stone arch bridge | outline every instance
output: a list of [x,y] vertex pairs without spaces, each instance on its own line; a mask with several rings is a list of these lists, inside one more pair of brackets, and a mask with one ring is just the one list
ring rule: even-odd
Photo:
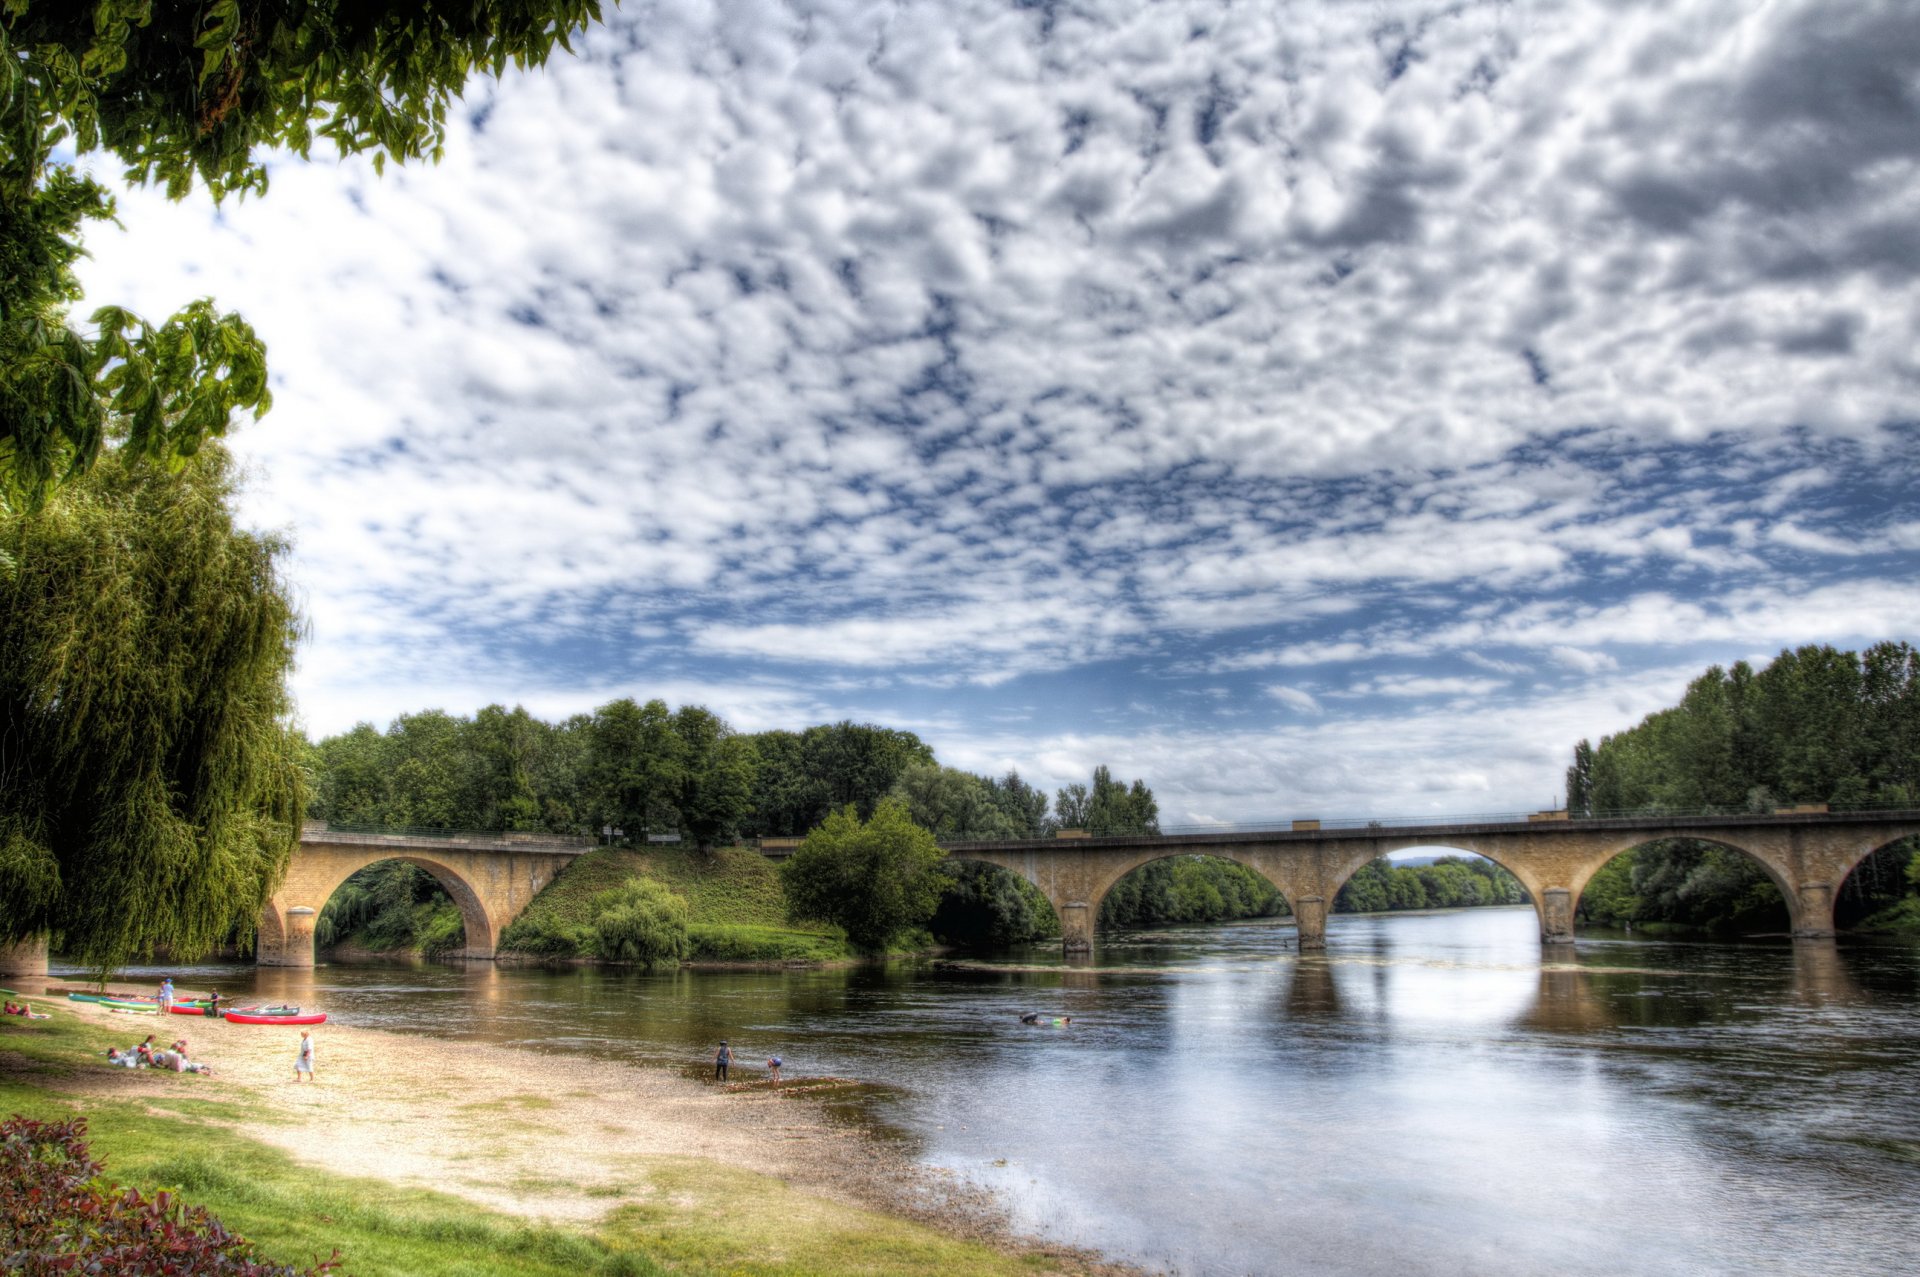
[[1565,819],[1565,813],[1545,813],[1527,820],[1325,830],[1309,827],[1288,830],[1065,839],[1018,842],[942,842],[950,857],[999,865],[1034,883],[1056,909],[1068,951],[1090,950],[1101,900],[1123,876],[1154,860],[1184,855],[1212,855],[1246,865],[1277,886],[1295,913],[1301,950],[1324,948],[1327,913],[1339,888],[1362,866],[1391,852],[1416,847],[1456,849],[1485,856],[1516,876],[1536,909],[1544,943],[1571,942],[1576,903],[1591,877],[1613,857],[1651,841],[1682,837],[1710,842],[1742,852],[1757,862],[1784,895],[1795,938],[1833,937],[1835,896],[1850,871],[1877,849],[1920,832],[1920,811],[1862,812],[1789,811],[1754,815]]
[[[1354,872],[1375,858],[1411,847],[1439,847],[1484,855],[1512,873],[1529,893],[1546,943],[1572,941],[1574,909],[1587,882],[1613,856],[1658,839],[1686,836],[1743,852],[1759,864],[1785,897],[1796,938],[1832,937],[1834,896],[1849,873],[1873,851],[1920,832],[1920,810],[1891,812],[1791,811],[1756,815],[1566,819],[1563,812],[1524,820],[1359,828],[1282,830],[996,842],[947,841],[941,844],[951,857],[1000,865],[1033,883],[1055,907],[1068,951],[1090,951],[1100,902],[1122,876],[1152,861],[1182,855],[1212,855],[1246,865],[1278,887],[1294,911],[1301,950],[1324,948],[1327,913],[1338,890]],[[347,877],[362,867],[389,859],[405,860],[432,872],[460,908],[466,933],[465,957],[492,958],[501,932],[564,866],[591,848],[590,839],[501,834],[435,837],[354,833],[309,824],[283,882],[261,915],[257,959],[263,965],[310,966],[315,961],[313,932],[318,912]],[[45,972],[45,942],[0,948],[0,973]]]
[[335,831],[315,822],[306,827],[282,883],[261,913],[256,956],[260,965],[312,966],[315,960],[314,929],[319,911],[347,878],[360,869],[385,860],[403,860],[429,871],[461,910],[466,942],[462,955],[472,958],[494,958],[499,935],[566,864],[592,848],[591,839],[509,834],[459,834],[443,837]]

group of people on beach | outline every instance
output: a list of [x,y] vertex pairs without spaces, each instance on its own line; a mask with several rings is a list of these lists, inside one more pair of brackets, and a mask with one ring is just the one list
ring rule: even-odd
[[126,1050],[110,1047],[105,1052],[109,1064],[129,1068],[149,1067],[187,1073],[213,1074],[212,1065],[193,1061],[188,1056],[188,1044],[185,1038],[176,1039],[165,1048],[154,1046],[155,1035],[149,1034],[142,1042]]
[[37,1012],[32,1010],[30,1003],[23,1002],[18,1004],[9,999],[4,1001],[4,1014],[21,1016],[31,1019],[50,1019],[49,1013]]
[[[715,1071],[714,1075],[716,1082],[728,1082],[729,1072],[734,1056],[731,1048],[726,1040],[722,1040],[714,1057]],[[775,1086],[780,1085],[783,1062],[781,1056],[775,1055],[765,1060],[771,1083]]]

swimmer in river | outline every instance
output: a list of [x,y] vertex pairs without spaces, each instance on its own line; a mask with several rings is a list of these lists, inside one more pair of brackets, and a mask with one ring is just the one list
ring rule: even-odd
[[1019,1017],[1021,1024],[1036,1025],[1039,1021],[1039,1017],[1038,1013],[1032,1012],[1028,1012]]

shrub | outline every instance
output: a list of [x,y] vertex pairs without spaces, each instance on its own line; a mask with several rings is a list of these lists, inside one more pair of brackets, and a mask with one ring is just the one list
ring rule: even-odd
[[685,901],[662,884],[646,878],[632,878],[621,887],[595,896],[592,951],[603,959],[661,965],[680,962],[688,953],[688,910]]
[[335,1270],[335,1259],[307,1269],[261,1260],[252,1243],[229,1231],[203,1207],[185,1205],[165,1190],[148,1199],[135,1189],[120,1190],[100,1178],[100,1168],[84,1144],[85,1119],[46,1124],[17,1115],[0,1123],[0,1267],[29,1274],[72,1272],[160,1273],[189,1277],[293,1277]]
[[502,934],[499,947],[504,950],[524,952],[546,957],[572,957],[588,953],[593,947],[593,929],[589,925],[567,922],[551,913],[530,911],[509,925]]
[[912,822],[904,804],[889,797],[878,804],[870,821],[862,822],[851,805],[831,815],[809,834],[780,871],[796,916],[824,919],[844,928],[851,942],[868,951],[882,951],[897,932],[926,925],[950,881],[942,852],[932,835]]

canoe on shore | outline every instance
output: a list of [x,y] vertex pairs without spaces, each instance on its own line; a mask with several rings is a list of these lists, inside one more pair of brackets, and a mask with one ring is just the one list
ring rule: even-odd
[[327,1017],[324,1012],[301,1014],[294,1013],[264,1014],[231,1011],[225,1013],[223,1018],[229,1022],[242,1024],[279,1025],[307,1025],[324,1023]]

